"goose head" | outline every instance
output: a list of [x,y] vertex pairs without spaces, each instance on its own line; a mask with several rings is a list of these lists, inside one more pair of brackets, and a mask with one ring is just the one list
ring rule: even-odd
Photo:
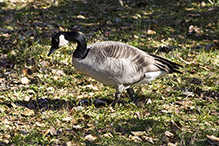
[[81,34],[77,32],[60,32],[56,34],[52,37],[52,41],[50,51],[48,54],[48,56],[49,56],[59,48],[63,46],[64,46],[71,41],[73,41],[77,42],[78,45],[77,48],[74,53],[74,57],[78,58],[82,58],[87,55],[87,50],[86,41],[82,34]]
[[56,34],[52,37],[52,42],[51,46],[50,51],[48,54],[48,56],[49,56],[59,48],[66,45],[68,42],[69,44],[69,41],[67,37],[67,33],[63,32],[60,32]]

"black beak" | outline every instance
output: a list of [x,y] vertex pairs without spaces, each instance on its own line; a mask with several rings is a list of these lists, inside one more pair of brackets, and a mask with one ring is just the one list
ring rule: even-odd
[[52,47],[51,48],[48,54],[49,57],[53,52],[55,52],[56,49]]

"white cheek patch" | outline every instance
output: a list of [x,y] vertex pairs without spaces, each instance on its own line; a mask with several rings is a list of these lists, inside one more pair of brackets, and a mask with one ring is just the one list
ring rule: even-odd
[[69,41],[65,39],[64,35],[60,35],[59,38],[59,47],[61,47],[67,44],[68,42],[69,44]]

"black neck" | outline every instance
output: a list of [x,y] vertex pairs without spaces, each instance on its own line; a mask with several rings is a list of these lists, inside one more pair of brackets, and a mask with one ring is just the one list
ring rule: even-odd
[[66,32],[65,38],[69,41],[76,41],[78,45],[74,53],[73,52],[73,57],[78,58],[84,59],[86,56],[88,52],[87,47],[86,41],[82,34],[81,34],[77,32]]

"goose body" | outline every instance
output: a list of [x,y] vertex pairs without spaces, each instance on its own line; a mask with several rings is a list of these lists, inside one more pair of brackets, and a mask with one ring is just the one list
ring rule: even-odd
[[136,102],[136,100],[130,91],[130,86],[140,84],[144,84],[149,82],[153,80],[158,77],[171,73],[182,73],[176,69],[182,66],[159,56],[153,54],[149,54],[133,46],[124,43],[112,41],[108,41],[98,42],[90,45],[86,47],[86,42],[83,36],[76,32],[58,32],[52,39],[52,46],[48,55],[49,56],[57,49],[71,41],[77,41],[78,45],[72,57],[72,62],[75,69],[101,82],[105,85],[114,87],[117,91],[116,93],[116,97],[112,105],[114,106],[118,100],[122,91],[126,89],[131,99]]
[[[161,71],[155,65],[153,69],[153,64],[154,58],[142,51],[132,46],[123,43],[110,41],[103,41],[105,42],[100,42],[92,44],[93,45],[88,46],[89,52],[86,58],[82,59],[72,57],[72,62],[74,67],[79,71],[86,74],[108,86],[112,86],[117,89],[119,88],[120,92],[125,89],[132,85],[148,83],[155,78],[166,74],[166,71]],[[150,62],[151,63],[147,63],[147,61]]]

